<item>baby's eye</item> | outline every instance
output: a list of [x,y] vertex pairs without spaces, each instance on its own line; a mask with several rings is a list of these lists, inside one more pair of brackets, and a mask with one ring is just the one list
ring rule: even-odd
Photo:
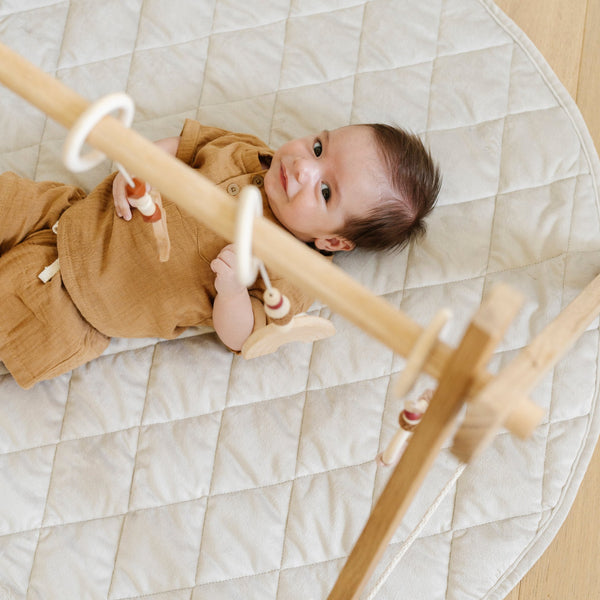
[[313,151],[316,157],[320,157],[322,153],[323,150],[321,141],[317,139],[313,144]]
[[328,185],[324,183],[321,183],[321,193],[323,197],[326,202],[330,199],[331,195],[331,191]]

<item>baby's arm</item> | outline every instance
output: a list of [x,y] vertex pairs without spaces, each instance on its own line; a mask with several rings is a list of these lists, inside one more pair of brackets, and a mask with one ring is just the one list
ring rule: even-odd
[[213,325],[221,341],[232,350],[239,351],[251,333],[254,326],[254,316],[250,298],[247,288],[241,285],[236,278],[234,270],[235,253],[232,245],[227,245],[211,263],[211,269],[216,274],[215,285],[217,293],[213,306]]
[[[131,208],[127,198],[127,195],[125,190],[127,183],[122,174],[118,173],[114,179],[112,189],[116,214],[128,222],[131,218]],[[175,156],[179,147],[180,137],[172,137],[157,141],[154,144],[161,148],[171,155]]]

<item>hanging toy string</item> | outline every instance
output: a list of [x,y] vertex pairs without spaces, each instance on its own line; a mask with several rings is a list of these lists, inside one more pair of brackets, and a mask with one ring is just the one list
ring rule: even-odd
[[134,180],[129,174],[125,168],[119,163],[115,163],[117,167],[118,170],[124,178],[126,182],[129,187],[134,188],[135,184]]
[[418,524],[404,541],[397,552],[383,572],[367,596],[365,600],[374,600],[377,595],[393,571],[407,552],[443,501],[461,476],[467,465],[466,463],[461,463],[456,469],[454,473],[450,479],[442,489],[435,500],[429,507]]

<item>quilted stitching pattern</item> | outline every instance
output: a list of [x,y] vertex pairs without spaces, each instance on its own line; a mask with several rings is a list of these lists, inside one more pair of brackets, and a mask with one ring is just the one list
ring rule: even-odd
[[[359,251],[336,261],[354,277],[424,324],[440,306],[450,306],[456,315],[443,339],[455,345],[486,290],[500,279],[523,291],[529,300],[494,357],[492,368],[500,368],[557,314],[597,272],[599,161],[575,105],[523,34],[486,0],[406,0],[229,0],[179,1],[5,0],[0,4],[0,40],[90,99],[124,89],[137,101],[135,128],[152,140],[175,134],[186,116],[261,136],[275,146],[291,137],[359,121],[399,122],[423,135],[440,161],[445,175],[440,204],[430,220],[428,237],[401,254],[373,255]],[[277,354],[246,362],[225,352],[212,334],[193,333],[175,341],[114,340],[105,356],[65,376],[23,392],[6,373],[0,376],[0,597],[186,600],[325,598],[388,476],[372,460],[394,434],[399,405],[390,385],[405,361],[317,303],[311,311],[332,318],[338,335],[313,345],[282,348]],[[597,395],[598,329],[594,323],[563,362],[544,378],[531,396],[548,411],[544,424],[525,442],[501,432],[486,453],[465,472],[381,592],[379,598],[502,599],[546,547],[567,512],[598,436]],[[65,131],[5,89],[0,87],[0,168],[38,179],[72,181],[89,188],[110,171],[109,161],[82,176],[66,173],[59,160]],[[385,555],[389,558],[452,474],[456,461],[443,451]],[[432,383],[422,376],[419,390]]]

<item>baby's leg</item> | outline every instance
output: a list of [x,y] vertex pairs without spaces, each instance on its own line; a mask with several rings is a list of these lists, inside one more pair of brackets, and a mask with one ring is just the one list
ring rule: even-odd
[[56,222],[62,213],[74,202],[84,197],[84,192],[78,187],[51,182],[35,182],[18,176],[10,172],[0,175],[0,256],[24,240],[31,234],[44,229],[50,229]]
[[109,339],[86,322],[73,303],[62,283],[60,272],[45,284],[37,276],[41,265],[51,264],[57,258],[56,235],[47,229],[31,234],[29,238],[0,257],[0,357],[19,385],[27,388],[39,381],[63,374],[99,356],[109,343]]

